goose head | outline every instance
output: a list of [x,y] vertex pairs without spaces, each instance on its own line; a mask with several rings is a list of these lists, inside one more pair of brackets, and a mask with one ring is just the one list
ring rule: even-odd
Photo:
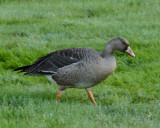
[[126,53],[133,57],[135,57],[135,55],[132,50],[130,46],[128,41],[124,38],[120,37],[117,37],[108,42],[104,49],[103,54],[104,56],[108,54],[113,53],[114,50]]

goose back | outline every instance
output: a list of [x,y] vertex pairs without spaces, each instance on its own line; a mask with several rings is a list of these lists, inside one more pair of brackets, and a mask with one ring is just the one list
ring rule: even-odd
[[86,56],[89,54],[100,54],[100,53],[96,51],[89,48],[73,48],[69,49],[65,49],[54,52],[51,53],[45,56],[41,57],[36,61],[32,64],[31,65],[22,67],[15,69],[15,71],[17,70],[21,70],[21,72],[27,72],[23,75],[30,75],[39,74],[43,75],[54,74],[57,70],[58,69],[71,64],[76,63],[81,60]]

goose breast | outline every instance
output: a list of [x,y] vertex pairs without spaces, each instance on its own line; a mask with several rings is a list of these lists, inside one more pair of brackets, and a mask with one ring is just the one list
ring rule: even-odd
[[54,80],[60,85],[76,88],[87,88],[95,85],[101,82],[110,75],[112,74],[116,67],[116,62],[114,58],[105,59],[103,58],[98,54],[91,54],[93,55],[89,55],[81,61],[77,63],[72,64],[68,66],[66,66],[57,70],[57,72],[53,77]]

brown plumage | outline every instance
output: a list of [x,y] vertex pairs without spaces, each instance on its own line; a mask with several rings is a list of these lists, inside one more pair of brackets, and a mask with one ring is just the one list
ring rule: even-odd
[[57,99],[58,101],[61,96],[63,91],[67,88],[82,88],[86,89],[87,92],[89,97],[94,104],[96,104],[90,89],[91,87],[96,85],[104,80],[110,75],[113,73],[116,68],[116,62],[115,57],[113,53],[114,50],[125,52],[133,57],[135,57],[135,56],[131,49],[127,40],[123,38],[117,37],[108,42],[105,47],[102,54],[101,53],[96,51],[89,48],[77,48],[65,49],[54,52],[40,58],[32,64],[31,65],[22,67],[15,69],[15,71],[19,70],[22,72],[27,72],[23,75],[42,75],[46,76],[46,78],[60,86],[60,89],[57,95]]
[[36,61],[32,64],[28,66],[21,67],[14,70],[14,71],[21,70],[21,72],[28,72],[23,75],[30,75],[39,74],[43,75],[50,74],[54,74],[57,70],[58,69],[71,64],[74,63],[75,63],[81,60],[87,55],[91,53],[95,53],[100,54],[98,52],[88,48],[72,48],[70,49],[65,49],[54,52],[51,53],[45,56],[41,57]]

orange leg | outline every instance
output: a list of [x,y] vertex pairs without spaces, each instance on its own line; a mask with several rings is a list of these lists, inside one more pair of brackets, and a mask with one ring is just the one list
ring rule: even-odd
[[62,95],[63,91],[59,90],[57,94],[56,101],[60,101],[59,100]]
[[94,99],[93,95],[90,89],[86,89],[86,90],[88,94],[88,96],[94,105],[96,105],[96,103]]

